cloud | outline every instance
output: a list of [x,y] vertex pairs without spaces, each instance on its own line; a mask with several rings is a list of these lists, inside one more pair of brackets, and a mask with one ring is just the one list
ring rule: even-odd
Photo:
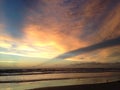
[[77,55],[87,53],[95,50],[102,49],[109,47],[114,47],[112,46],[120,45],[120,41],[119,43],[120,40],[120,37],[117,38],[109,40],[107,40],[103,42],[96,44],[86,47],[75,50],[65,53],[55,58],[63,59],[73,57]]
[[108,62],[106,63],[112,62],[110,63],[114,62],[118,62],[120,57],[118,54],[116,55],[113,53],[118,53],[119,51],[120,46],[118,44],[117,46],[109,47],[102,49],[95,50],[90,52],[87,52],[83,54],[80,54],[76,56],[64,59],[67,60],[77,61],[80,62],[78,61],[83,62],[102,62],[103,63]]
[[[81,47],[85,46],[87,42],[83,42],[85,41],[79,39],[76,35],[77,34],[83,34],[81,33],[82,31],[82,23],[78,22],[73,22],[72,17],[68,14],[71,13],[70,8],[70,6],[62,6],[61,3],[63,4],[63,1],[56,2],[52,1],[52,3],[47,1],[45,1],[46,6],[37,6],[38,9],[36,9],[41,11],[41,12],[33,10],[30,9],[29,15],[28,16],[28,20],[26,24],[25,30],[25,35],[30,38],[31,41],[33,41],[32,39],[35,37],[34,41],[35,39],[38,42],[43,42],[41,43],[49,42],[53,42],[60,46],[60,47],[64,49],[64,51],[63,52],[74,49],[81,46]],[[73,42],[75,43],[70,43]],[[41,10],[42,8],[42,12]],[[75,27],[74,25],[75,23]],[[80,23],[81,25],[79,25]],[[31,27],[31,31],[30,29]]]
[[[67,12],[69,12],[68,8],[66,7],[63,8],[60,4],[63,1],[57,2],[52,1],[52,3],[47,1],[43,1],[46,5],[44,6],[40,6],[38,3],[39,7],[38,5],[35,9],[37,8],[37,11],[33,10],[30,9],[29,14],[27,17],[25,28],[23,29],[24,33],[25,42],[27,42],[31,44],[32,46],[42,48],[48,48],[48,50],[46,51],[42,51],[44,52],[53,51],[50,53],[57,53],[52,57],[55,57],[57,55],[67,51],[71,49],[71,50],[81,46],[81,47],[86,45],[86,42],[79,42],[82,41],[73,35],[72,34],[73,29],[71,29],[70,25],[72,25],[72,20],[71,22],[69,15],[68,17]],[[73,32],[74,34],[78,32]],[[69,33],[70,35],[67,34]],[[70,43],[73,42],[75,43]],[[38,11],[39,10],[41,11]]]
[[[35,56],[33,57],[37,57],[50,58],[51,59],[56,57],[64,59],[65,58],[71,57],[71,58],[75,59],[76,55],[78,55],[82,52],[82,56],[80,55],[81,60],[90,59],[88,60],[94,59],[94,61],[98,61],[102,59],[108,58],[111,54],[115,52],[113,46],[119,48],[119,42],[116,40],[119,40],[120,32],[120,12],[119,14],[120,8],[120,1],[118,0],[112,1],[114,0],[95,0],[97,1],[89,0],[67,0],[69,1],[63,0],[51,0],[53,1],[45,0],[38,0],[37,2],[31,1],[33,2],[25,1],[25,7],[26,13],[20,12],[25,15],[19,15],[22,16],[18,19],[23,18],[25,19],[21,22],[18,21],[18,24],[22,23],[22,27],[21,25],[18,31],[16,28],[15,32],[10,30],[6,30],[5,26],[9,26],[5,23],[3,23],[7,20],[2,20],[3,22],[0,22],[0,48],[4,48],[8,51],[0,51],[2,53],[18,55],[25,55],[28,57]],[[13,33],[12,35],[8,32],[15,33],[17,33],[14,35],[20,35],[21,38],[15,38]],[[116,58],[112,58],[109,60],[113,61],[118,59],[118,55]],[[3,15],[2,16],[0,12],[0,20],[3,18]],[[97,50],[99,49],[103,49],[101,51]],[[87,54],[87,52],[89,52],[92,54]],[[6,19],[8,17],[4,17]],[[97,54],[96,56],[93,54]]]

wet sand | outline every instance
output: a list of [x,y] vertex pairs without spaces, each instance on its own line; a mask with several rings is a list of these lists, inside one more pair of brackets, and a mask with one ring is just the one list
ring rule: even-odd
[[105,83],[97,84],[93,84],[79,85],[67,86],[53,87],[40,88],[30,89],[31,90],[120,90],[120,81],[118,81],[114,82]]

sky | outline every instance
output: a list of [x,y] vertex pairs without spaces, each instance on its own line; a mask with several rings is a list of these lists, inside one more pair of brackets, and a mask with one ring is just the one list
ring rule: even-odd
[[[54,62],[59,61],[64,66],[68,60],[68,64],[72,62],[75,63],[82,62],[86,63],[90,62],[107,63],[115,63],[120,62],[120,0],[0,0],[0,67],[6,67],[31,65],[35,66],[38,62],[41,63],[48,63],[48,64],[52,62],[54,65]],[[36,65],[40,67],[40,64]]]

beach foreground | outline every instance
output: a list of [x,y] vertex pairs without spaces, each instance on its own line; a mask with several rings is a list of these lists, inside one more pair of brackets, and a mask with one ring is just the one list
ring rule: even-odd
[[32,90],[120,90],[120,81],[118,81],[114,82],[105,83],[97,84],[93,84],[79,85],[66,86],[62,86],[58,87],[60,86],[56,87],[51,87],[41,88],[29,89]]

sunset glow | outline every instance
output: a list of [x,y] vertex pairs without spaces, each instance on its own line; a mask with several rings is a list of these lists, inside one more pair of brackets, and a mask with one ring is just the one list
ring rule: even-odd
[[[47,59],[52,62],[52,60],[70,61],[85,62],[108,62],[106,63],[113,62],[119,62],[120,56],[120,43],[118,43],[120,39],[120,1],[118,0],[113,1],[113,0],[71,0],[31,0],[30,2],[27,0],[0,0],[0,65],[4,62],[10,63],[18,61],[17,64],[19,65],[21,61],[26,62],[32,60],[29,58],[38,58],[38,61],[31,63],[29,63],[30,65],[42,62]],[[21,56],[22,60],[21,60],[19,60]],[[108,45],[105,44],[108,43]],[[92,47],[95,46],[95,48]],[[112,42],[113,39],[113,44]]]

